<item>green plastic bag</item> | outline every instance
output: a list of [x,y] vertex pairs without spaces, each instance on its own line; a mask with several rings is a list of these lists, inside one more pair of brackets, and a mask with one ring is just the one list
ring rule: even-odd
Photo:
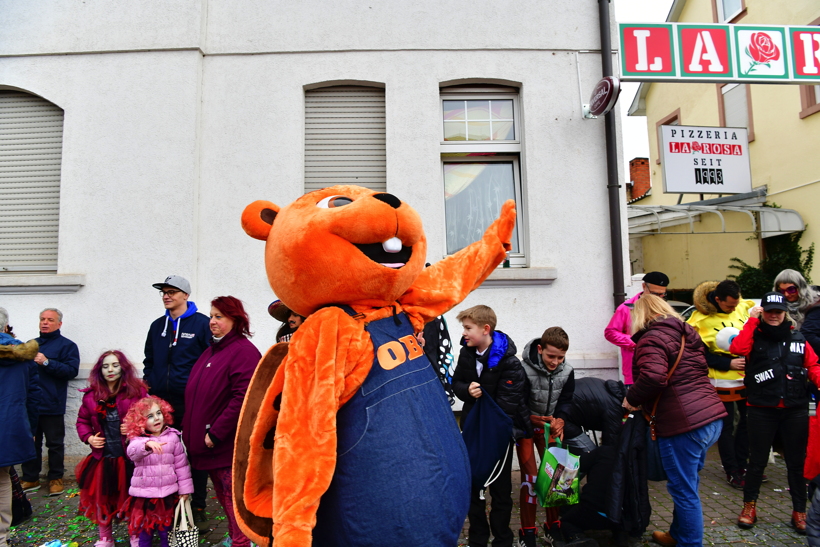
[[566,449],[562,447],[560,440],[556,439],[557,445],[546,450],[542,458],[535,486],[535,490],[539,504],[543,507],[555,507],[565,505],[577,504],[579,500],[579,484],[578,473],[580,462],[578,456],[573,455]]

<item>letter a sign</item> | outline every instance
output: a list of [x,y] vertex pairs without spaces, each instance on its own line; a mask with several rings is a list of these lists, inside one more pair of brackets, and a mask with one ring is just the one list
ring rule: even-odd
[[747,83],[751,82],[820,84],[820,26],[784,26],[764,25],[677,23],[654,24],[636,23],[621,23],[619,27],[620,81],[627,82],[660,81],[677,82]]

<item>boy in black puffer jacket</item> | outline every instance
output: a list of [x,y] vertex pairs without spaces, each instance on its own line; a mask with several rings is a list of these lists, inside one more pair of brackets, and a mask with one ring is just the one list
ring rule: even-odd
[[[462,424],[482,393],[482,388],[513,421],[513,436],[517,439],[533,435],[526,402],[529,389],[526,373],[517,357],[515,344],[506,334],[495,330],[497,321],[495,313],[487,306],[479,305],[460,312],[457,317],[463,327],[462,347],[453,377],[452,386],[457,397],[463,401]],[[512,547],[514,537],[509,525],[513,505],[511,494],[512,439],[511,438],[504,466],[499,477],[489,487],[492,503],[488,527],[485,509],[486,504],[480,495],[480,490],[473,488],[469,513],[469,546],[487,546],[491,530],[494,538],[493,547]]]

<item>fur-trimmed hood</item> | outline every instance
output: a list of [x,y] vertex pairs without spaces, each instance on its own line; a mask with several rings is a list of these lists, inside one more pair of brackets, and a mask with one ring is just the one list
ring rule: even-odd
[[5,359],[9,359],[15,361],[27,361],[35,358],[39,350],[39,345],[34,339],[19,345],[0,345],[0,360]]
[[693,302],[697,310],[704,315],[711,315],[717,313],[721,313],[712,302],[709,301],[708,296],[712,291],[714,291],[719,283],[719,281],[706,281],[701,283],[694,289],[693,296]]

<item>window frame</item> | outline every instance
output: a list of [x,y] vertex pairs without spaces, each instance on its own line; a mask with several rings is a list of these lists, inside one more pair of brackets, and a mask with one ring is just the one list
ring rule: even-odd
[[[524,194],[522,164],[522,123],[520,113],[520,89],[508,86],[485,85],[461,85],[441,87],[439,91],[439,122],[441,174],[442,196],[444,192],[444,167],[446,163],[465,163],[512,162],[517,218],[516,222],[519,253],[508,253],[509,267],[520,268],[528,268],[528,236],[523,204]],[[444,100],[513,100],[513,117],[514,139],[499,141],[444,141],[444,104]],[[447,220],[445,211],[443,230],[445,246],[445,257],[448,256],[446,248],[447,234]],[[450,156],[465,153],[488,154],[484,156]]]
[[662,156],[660,130],[663,125],[681,125],[681,109],[677,108],[676,110],[656,122],[656,130],[655,134],[657,154],[656,165],[660,165]]
[[[449,163],[512,163],[514,193],[516,202],[518,245],[519,252],[509,251],[508,256],[510,267],[527,267],[527,258],[525,250],[526,239],[521,205],[523,197],[523,190],[521,179],[520,157],[516,155],[495,155],[473,158],[461,156],[441,158],[442,190],[444,194],[444,166]],[[445,249],[446,254],[447,228],[447,220],[445,211],[444,233]]]
[[747,12],[746,0],[740,0],[741,6],[739,10],[727,17],[723,12],[723,0],[712,0],[712,6],[713,22],[723,24],[725,23],[732,24],[737,22],[745,16]]
[[[747,127],[749,144],[755,140],[754,128],[753,107],[752,108],[751,90],[749,84],[741,83],[720,83],[716,85],[718,98],[719,125],[726,128],[725,108],[724,101],[725,93],[738,86],[745,86],[748,125]],[[731,89],[723,90],[731,85]]]

